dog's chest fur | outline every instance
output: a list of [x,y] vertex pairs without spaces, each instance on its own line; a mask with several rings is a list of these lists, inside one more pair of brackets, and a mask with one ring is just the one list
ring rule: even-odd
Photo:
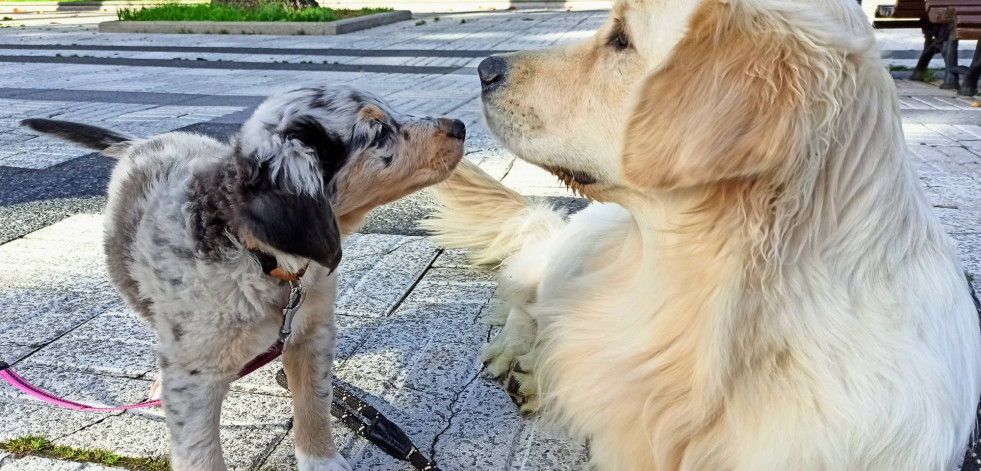
[[228,184],[224,179],[235,178],[234,172],[229,173],[230,146],[202,136],[183,134],[177,138],[173,135],[164,135],[139,144],[117,167],[111,180],[105,227],[105,247],[111,280],[129,305],[147,321],[159,336],[168,336],[178,340],[191,330],[202,329],[209,331],[216,326],[246,326],[253,323],[268,323],[278,317],[278,303],[286,297],[284,283],[264,274],[248,251],[227,228],[229,209],[224,193]]

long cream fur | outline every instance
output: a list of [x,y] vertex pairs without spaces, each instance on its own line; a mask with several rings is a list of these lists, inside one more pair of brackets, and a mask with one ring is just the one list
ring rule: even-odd
[[[523,160],[590,173],[599,178],[583,191],[601,202],[546,230],[516,231],[562,217],[545,215],[471,165],[436,190],[444,205],[428,224],[448,246],[471,248],[484,263],[504,258],[499,295],[511,306],[506,326],[485,352],[490,373],[507,377],[505,384],[526,410],[538,408],[591,440],[592,464],[602,471],[955,470],[964,454],[981,391],[981,334],[962,268],[913,171],[902,132],[896,89],[879,58],[872,32],[856,3],[849,0],[620,0],[596,39],[570,49],[508,55],[511,81],[483,99],[490,129]],[[623,144],[588,153],[569,147],[580,135],[621,131]],[[549,86],[569,97],[584,93],[584,83],[597,91],[588,115],[574,99],[561,103],[540,97]],[[608,35],[624,24],[633,50],[608,52]],[[615,61],[619,75],[601,75],[588,61]],[[609,92],[620,79],[635,90],[629,99]],[[535,125],[521,121],[534,109]]]

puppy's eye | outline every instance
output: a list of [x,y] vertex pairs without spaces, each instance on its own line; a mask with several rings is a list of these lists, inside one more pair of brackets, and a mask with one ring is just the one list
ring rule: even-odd
[[629,39],[626,32],[621,27],[614,30],[610,37],[609,36],[608,45],[618,51],[622,51],[630,47]]

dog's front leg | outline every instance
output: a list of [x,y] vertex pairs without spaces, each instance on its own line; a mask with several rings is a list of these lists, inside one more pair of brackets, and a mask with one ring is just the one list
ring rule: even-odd
[[330,419],[332,396],[332,371],[336,330],[333,323],[333,316],[328,316],[320,322],[308,324],[301,332],[295,332],[283,357],[283,363],[294,404],[294,426],[295,452],[299,471],[350,471],[351,467],[337,450],[333,440]]
[[219,433],[221,407],[230,385],[227,380],[213,378],[194,370],[188,371],[172,366],[162,368],[162,402],[165,412],[166,421],[170,432],[171,454],[171,468],[176,471],[223,471],[227,469],[223,457]]

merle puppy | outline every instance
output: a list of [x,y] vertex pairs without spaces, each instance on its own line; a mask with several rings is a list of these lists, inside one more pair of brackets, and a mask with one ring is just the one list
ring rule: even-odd
[[300,277],[307,296],[292,322],[292,333],[286,340],[283,361],[294,400],[296,455],[300,470],[335,471],[351,469],[333,443],[330,422],[332,364],[336,331],[333,312],[342,237],[358,229],[367,211],[447,178],[462,157],[465,128],[461,121],[395,115],[379,98],[348,88],[304,88],[272,97],[262,104],[229,144],[196,134],[173,132],[142,140],[84,124],[37,119],[23,121],[27,127],[97,150],[120,160],[111,177],[105,221],[105,248],[111,280],[128,305],[141,316],[156,334],[161,372],[160,390],[171,438],[171,466],[176,470],[226,470],[219,437],[220,410],[230,384],[244,366],[277,342],[292,281]]

